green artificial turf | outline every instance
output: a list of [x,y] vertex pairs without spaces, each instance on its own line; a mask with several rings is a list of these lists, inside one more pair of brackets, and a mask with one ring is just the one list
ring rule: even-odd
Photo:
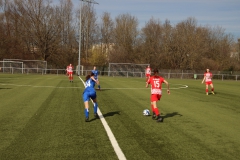
[[[205,95],[205,85],[201,84],[201,80],[167,79],[170,84],[170,90],[171,94],[167,95],[165,84],[163,84],[163,94],[161,100],[157,104],[164,118],[164,123],[158,123],[149,116],[143,116],[142,112],[145,108],[150,110],[150,88],[145,88],[145,78],[104,77],[99,77],[102,91],[97,91],[98,106],[117,141],[120,148],[127,159],[131,160],[148,159],[159,159],[174,160],[178,159],[189,160],[196,159],[213,160],[230,159],[234,160],[239,158],[240,146],[240,99],[239,95],[240,85],[240,81],[223,81],[213,80],[216,95]],[[65,75],[42,75],[0,74],[0,160],[8,160],[67,159],[90,159],[108,160],[119,159],[114,150],[100,119],[93,118],[93,109],[90,107],[90,122],[86,123],[84,120],[84,106],[82,100],[82,94],[84,87],[82,81],[75,75],[74,82],[70,83]],[[187,84],[188,88],[184,88]]]

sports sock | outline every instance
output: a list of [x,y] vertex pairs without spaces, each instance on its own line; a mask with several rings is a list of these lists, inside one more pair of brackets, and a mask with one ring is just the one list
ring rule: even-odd
[[154,108],[152,104],[151,106],[152,112],[154,112]]
[[158,108],[154,108],[154,111],[157,116],[160,115],[159,109]]
[[214,91],[214,88],[210,89],[213,91]]
[[94,114],[98,113],[97,112],[98,106],[97,102],[96,104],[95,102],[93,108],[94,106]]
[[99,91],[100,89],[100,85],[98,85]]
[[208,91],[208,89],[206,89],[206,94]]
[[89,117],[89,110],[87,109],[84,110],[85,116],[86,118]]

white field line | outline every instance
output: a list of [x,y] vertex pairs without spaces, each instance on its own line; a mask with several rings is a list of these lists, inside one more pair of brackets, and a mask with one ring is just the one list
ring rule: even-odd
[[[27,85],[11,84],[0,84],[0,85],[5,86],[12,86],[25,87],[29,87],[42,88],[40,87],[45,88],[60,88],[58,89],[65,88],[71,88],[69,89],[74,88],[82,88],[80,87],[64,87],[48,86],[43,86]],[[136,90],[145,89],[150,89],[148,88],[101,88],[102,90],[106,89],[121,90],[134,90],[138,89]],[[188,88],[188,86],[187,85],[179,84],[174,84],[180,87],[170,87],[170,89],[181,89]],[[163,87],[162,89],[167,89]]]
[[[126,158],[124,154],[119,146],[117,141],[111,130],[102,114],[99,108],[98,107],[98,112],[97,110],[100,119],[106,131],[112,145],[114,149],[115,153],[116,153],[119,160],[126,160]],[[79,78],[82,82],[84,85],[85,87],[85,84],[83,80],[82,80],[80,76]],[[93,104],[93,101],[92,102]]]
[[80,87],[63,87],[49,86],[41,86],[29,85],[25,85],[11,84],[0,84],[0,85],[5,86],[12,86],[25,87],[29,87],[42,88],[82,88]]

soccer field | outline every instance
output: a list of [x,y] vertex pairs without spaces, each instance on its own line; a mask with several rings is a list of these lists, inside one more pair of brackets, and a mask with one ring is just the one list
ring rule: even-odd
[[[79,77],[75,76],[72,84],[65,75],[33,75],[11,74],[0,74],[0,160],[58,160],[62,159],[67,160],[111,160],[118,159],[139,160],[153,160],[157,159],[166,160],[239,160],[240,146],[240,81],[227,81],[213,80],[215,91],[215,95],[205,95],[205,85],[199,80],[167,79],[170,84],[170,95],[167,94],[165,84],[163,84],[163,95],[161,99],[157,104],[164,118],[164,123],[158,123],[149,116],[143,116],[142,112],[145,108],[150,110],[150,88],[145,88],[145,78],[99,77],[102,90],[97,92],[99,108],[102,114],[99,119],[94,119],[92,104],[90,110],[90,122],[85,122],[84,111],[84,106],[82,100],[82,93],[85,87]],[[109,131],[104,129],[109,126]],[[108,135],[112,132],[112,136]]]

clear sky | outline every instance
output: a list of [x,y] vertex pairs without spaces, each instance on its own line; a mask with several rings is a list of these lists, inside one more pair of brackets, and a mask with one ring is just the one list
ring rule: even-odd
[[[113,19],[118,15],[127,13],[137,18],[139,22],[139,27],[142,28],[151,18],[158,19],[163,23],[167,18],[172,25],[174,25],[190,17],[196,18],[198,26],[203,26],[207,25],[211,27],[219,26],[225,29],[225,33],[230,33],[234,35],[236,41],[240,36],[240,0],[93,0],[99,4],[93,5],[99,18],[103,12],[108,12]],[[80,7],[80,0],[72,0],[75,7]]]

